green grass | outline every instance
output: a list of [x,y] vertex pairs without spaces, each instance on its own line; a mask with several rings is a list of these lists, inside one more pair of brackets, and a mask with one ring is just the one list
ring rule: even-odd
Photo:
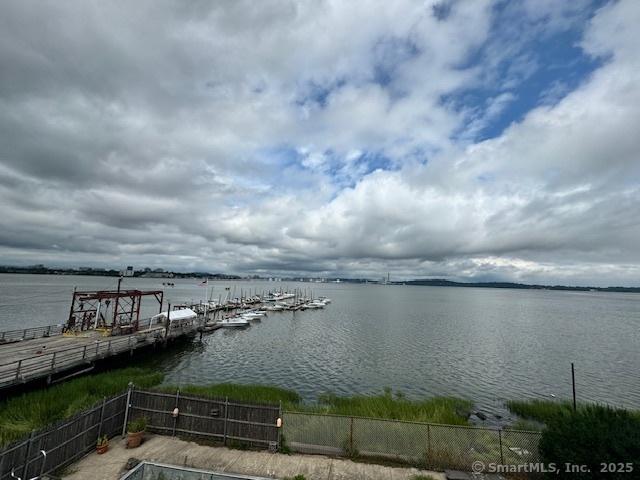
[[[389,389],[378,395],[359,395],[348,397],[341,397],[331,394],[321,396],[317,403],[306,404],[301,402],[301,397],[294,391],[272,386],[253,384],[246,385],[226,383],[208,385],[193,385],[179,386],[181,393],[212,398],[228,398],[233,400],[260,403],[275,403],[282,402],[283,409],[292,411],[381,418],[421,422],[443,423],[459,425],[466,425],[468,416],[472,407],[472,402],[458,398],[446,397],[437,397],[420,400],[408,400],[401,394],[392,395]],[[161,386],[156,389],[168,393],[175,393],[177,386]]]
[[[553,419],[563,415],[571,415],[573,411],[573,405],[571,401],[557,401],[534,399],[535,400],[508,401],[507,406],[511,412],[516,414],[523,419],[516,422],[509,428],[518,429],[529,429],[540,430]],[[595,406],[587,403],[578,403],[577,408],[579,412]],[[640,418],[640,411],[636,410],[630,410],[629,412],[632,416]],[[537,422],[537,428],[535,428],[536,424],[530,421]]]
[[158,384],[162,381],[163,375],[150,369],[132,368],[127,368],[88,376],[81,377],[46,389],[26,393],[8,400],[0,402],[0,446],[5,445],[26,435],[32,430],[42,428],[50,424],[71,416],[91,406],[103,398],[114,395],[126,389],[128,384],[131,380],[137,387],[148,388]]
[[[222,383],[211,385],[194,385],[180,386],[181,393],[214,398],[228,398],[238,401],[258,403],[282,403],[284,409],[293,411],[382,418],[411,421],[465,425],[472,406],[471,402],[457,398],[439,397],[410,401],[400,394],[392,395],[389,389],[378,395],[342,397],[331,395],[323,395],[316,404],[304,404],[296,392],[275,386]],[[159,386],[164,376],[149,368],[125,368],[78,378],[46,389],[31,392],[0,402],[0,447],[27,435],[31,430],[39,429],[89,408],[104,397],[109,397],[126,389],[128,383],[132,382],[139,388],[153,388],[166,392],[175,392],[177,387]]]
[[573,406],[571,402],[567,401],[556,401],[533,399],[535,400],[508,401],[507,406],[510,411],[525,419],[532,420],[543,423],[547,423],[552,418],[560,414],[569,413],[573,410]]
[[507,427],[505,427],[511,430],[530,431],[542,431],[544,428],[544,424],[537,421],[525,419],[518,419]]
[[451,397],[435,397],[418,400],[410,400],[401,395],[394,396],[387,390],[383,394],[375,395],[359,395],[348,397],[340,397],[332,394],[321,396],[317,405],[305,406],[299,410],[320,413],[381,418],[420,422],[441,423],[459,425],[468,425],[467,419],[472,407],[472,402],[463,399]]
[[[185,385],[179,387],[181,393],[212,398],[223,398],[227,397],[232,400],[258,403],[276,403],[281,402],[288,407],[300,404],[301,398],[295,391],[273,386],[253,384],[242,384],[220,383],[221,384],[203,385]],[[174,386],[162,386],[155,389],[157,390],[169,393],[175,392],[178,387]]]

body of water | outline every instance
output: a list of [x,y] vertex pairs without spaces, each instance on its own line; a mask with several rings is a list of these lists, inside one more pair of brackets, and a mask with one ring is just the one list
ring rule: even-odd
[[[469,398],[487,411],[505,414],[501,405],[505,399],[571,397],[570,362],[575,362],[578,399],[640,408],[640,294],[438,287],[219,281],[209,283],[213,298],[226,295],[225,287],[261,292],[281,287],[313,289],[314,295],[326,295],[334,301],[324,309],[299,312],[270,312],[267,318],[245,330],[219,330],[191,346],[157,362],[171,384],[230,382],[273,384],[296,390],[310,401],[325,392],[344,394],[381,392],[386,386],[412,397],[446,395]],[[65,322],[74,285],[81,289],[115,288],[118,279],[105,277],[14,275],[0,275],[0,330]],[[203,299],[205,293],[198,280],[173,280],[175,287],[162,287],[163,279],[126,279],[122,288],[165,289],[165,298],[174,303]],[[157,313],[158,305],[148,300],[144,312]]]

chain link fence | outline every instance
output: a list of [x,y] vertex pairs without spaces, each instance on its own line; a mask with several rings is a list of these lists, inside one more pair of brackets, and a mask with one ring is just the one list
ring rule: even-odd
[[539,462],[538,444],[541,434],[537,432],[411,422],[369,418],[292,412],[283,412],[283,433],[287,448],[297,452],[386,459],[437,470],[451,469],[470,470],[473,462],[480,461],[486,464],[517,465]]

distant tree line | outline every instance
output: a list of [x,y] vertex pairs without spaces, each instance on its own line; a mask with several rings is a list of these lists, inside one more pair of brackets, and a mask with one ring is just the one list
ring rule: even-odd
[[491,288],[522,289],[554,290],[569,291],[592,291],[615,292],[625,292],[640,293],[640,288],[636,287],[623,287],[619,286],[607,287],[592,287],[570,286],[557,285],[549,286],[545,285],[527,284],[507,282],[458,282],[441,279],[418,279],[404,282],[403,283],[409,285],[437,286],[460,287]]

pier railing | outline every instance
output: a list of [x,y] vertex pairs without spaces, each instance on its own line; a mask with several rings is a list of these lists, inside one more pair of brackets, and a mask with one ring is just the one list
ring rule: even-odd
[[[199,327],[199,323],[189,324],[172,323],[167,333],[163,325],[159,324],[155,326],[151,324],[151,319],[140,320],[139,331],[130,334],[119,336],[102,337],[93,341],[82,337],[78,337],[82,344],[63,348],[57,347],[47,349],[47,345],[41,345],[37,342],[28,342],[30,348],[23,349],[10,361],[0,361],[0,389],[42,378],[84,365],[90,366],[95,361],[150,345],[166,338],[176,338],[181,336],[195,333]],[[5,348],[11,348],[10,344]]]
[[[10,343],[41,338],[45,338],[64,334],[64,324],[55,324],[29,328],[0,331],[0,345]],[[138,320],[137,330],[143,330],[150,327],[153,319],[150,317]]]
[[34,355],[9,362],[0,362],[0,389],[11,385],[23,383],[96,361],[101,359],[145,346],[158,340],[165,333],[161,328],[142,333],[120,337],[106,337],[102,340],[52,351],[38,350],[38,346],[34,344]]
[[40,338],[44,338],[63,334],[63,325],[49,325],[45,326],[4,331],[0,331],[0,345],[7,343]]
[[541,432],[492,428],[423,423],[360,417],[292,412],[284,412],[284,435],[287,447],[296,452],[358,457],[376,458],[401,462],[415,466],[437,470],[452,469],[470,471],[474,462],[482,462],[487,468],[490,464],[503,465],[517,465],[540,462],[538,448]]
[[[277,421],[281,413],[279,405],[256,404],[231,401],[227,399],[213,399],[182,395],[178,392],[170,394],[132,389],[110,398],[106,398],[85,411],[40,430],[31,432],[29,436],[0,449],[0,480],[10,480],[12,470],[17,477],[25,479],[56,471],[76,461],[94,449],[99,438],[105,434],[109,439],[125,434],[127,422],[143,415],[147,420],[147,430],[164,435],[198,437],[218,441],[222,444],[241,442],[263,448],[278,447],[280,436]],[[176,407],[179,413],[175,414]]]

